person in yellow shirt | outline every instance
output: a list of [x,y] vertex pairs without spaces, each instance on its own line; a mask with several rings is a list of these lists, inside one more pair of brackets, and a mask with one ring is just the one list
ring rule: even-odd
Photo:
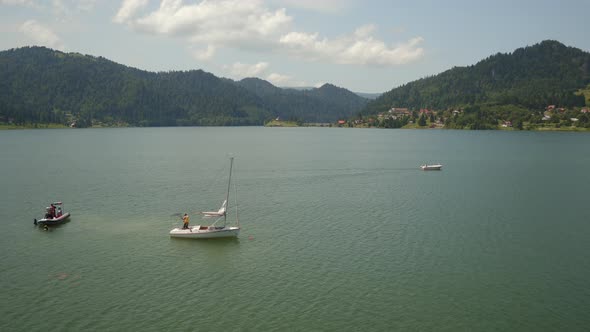
[[183,224],[183,229],[189,229],[189,222],[190,218],[189,218],[188,214],[185,213],[183,217],[182,216]]

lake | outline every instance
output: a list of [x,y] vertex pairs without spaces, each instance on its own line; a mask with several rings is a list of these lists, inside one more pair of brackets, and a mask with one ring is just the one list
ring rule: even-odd
[[[237,127],[233,128],[192,128],[65,129],[0,131],[0,230],[2,234],[0,264],[1,293],[0,326],[1,331],[72,331],[93,330],[126,331],[308,331],[473,330],[584,331],[590,326],[590,258],[590,133],[538,132]],[[225,196],[230,155],[235,157],[234,169],[242,230],[238,239],[204,241],[169,238],[169,230],[181,225],[179,214],[189,212],[192,226],[201,221],[198,211],[218,209]],[[72,215],[70,222],[46,231],[33,225],[33,218],[40,218],[50,201],[61,200]],[[420,171],[422,163],[443,163],[442,171]]]

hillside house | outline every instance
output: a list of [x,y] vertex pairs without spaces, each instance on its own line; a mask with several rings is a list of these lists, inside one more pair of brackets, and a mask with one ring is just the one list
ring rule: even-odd
[[408,108],[392,108],[388,111],[390,114],[399,115],[411,115],[411,113]]

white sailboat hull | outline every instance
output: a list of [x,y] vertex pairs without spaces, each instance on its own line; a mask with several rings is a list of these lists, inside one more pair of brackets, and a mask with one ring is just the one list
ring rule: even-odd
[[170,237],[185,238],[206,239],[211,238],[222,238],[237,237],[241,228],[233,226],[231,227],[214,227],[202,226],[198,225],[196,226],[191,226],[187,229],[175,228],[170,231]]

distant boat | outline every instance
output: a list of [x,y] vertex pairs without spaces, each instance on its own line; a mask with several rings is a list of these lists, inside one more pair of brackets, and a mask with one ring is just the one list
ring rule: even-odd
[[442,166],[441,164],[430,164],[432,165],[426,164],[424,164],[420,166],[421,169],[426,171],[427,170],[441,170]]
[[[235,214],[236,226],[227,226],[227,214],[226,207],[229,200],[229,195],[231,187],[231,179],[233,164],[233,157],[230,157],[230,168],[227,191],[225,200],[223,203],[221,208],[216,212],[203,212],[204,215],[210,217],[218,217],[211,225],[202,225],[190,226],[186,229],[180,228],[174,228],[169,233],[171,237],[200,239],[215,238],[237,237],[240,231],[237,207],[237,202],[236,205]],[[217,223],[223,220],[223,225],[218,227]],[[237,193],[236,195],[236,202],[237,200]]]
[[46,208],[45,218],[39,219],[34,219],[34,225],[47,225],[47,226],[60,224],[66,221],[70,217],[70,213],[64,211],[62,202],[55,202],[51,204],[51,206]]

